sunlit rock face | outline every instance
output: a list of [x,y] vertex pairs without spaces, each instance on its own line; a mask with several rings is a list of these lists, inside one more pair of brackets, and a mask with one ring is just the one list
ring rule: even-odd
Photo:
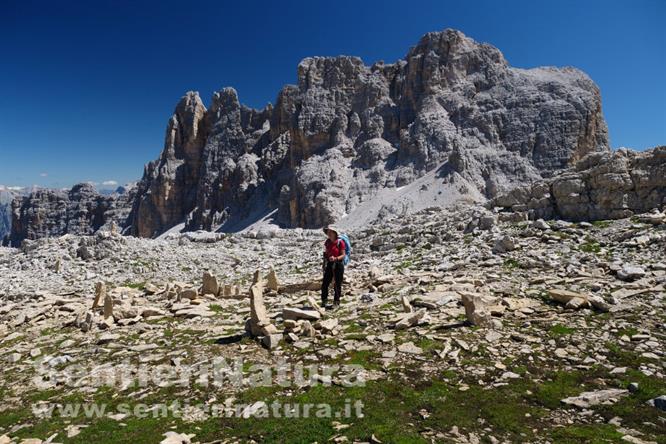
[[[197,92],[189,92],[181,98],[167,126],[163,151],[157,159],[147,164],[142,178],[131,195],[112,202],[84,188],[67,192],[42,190],[13,207],[18,229],[12,235],[16,239],[94,230],[111,219],[118,221],[125,233],[152,238],[181,223],[185,229],[235,231],[268,214],[284,227],[318,227],[345,217],[368,220],[394,213],[415,211],[431,202],[442,207],[461,199],[484,201],[519,185],[530,184],[571,165],[591,152],[608,152],[608,140],[598,87],[582,72],[572,68],[512,69],[497,48],[476,42],[454,29],[425,34],[401,61],[366,66],[358,57],[307,57],[297,66],[297,84],[281,88],[273,105],[257,110],[242,105],[234,88],[225,88],[214,94],[207,109]],[[411,201],[395,203],[395,197],[404,187]]]
[[425,34],[403,59],[393,64],[377,63],[368,67],[357,57],[316,57],[304,59],[297,67],[297,84],[285,86],[278,94],[276,104],[257,111],[241,105],[234,89],[228,87],[215,94],[207,110],[197,93],[189,92],[182,98],[168,124],[165,146],[159,158],[146,166],[130,220],[132,234],[152,237],[181,222],[188,229],[232,229],[255,216],[277,209],[277,220],[285,226],[316,227],[339,219],[384,188],[401,187],[438,168],[442,183],[460,185],[461,193],[490,198],[519,184],[530,183],[568,166],[590,152],[608,151],[607,131],[598,88],[583,72],[572,68],[512,69],[497,48],[479,43],[454,30]]
[[80,183],[67,190],[38,189],[24,195],[15,196],[11,204],[11,230],[5,240],[6,244],[18,247],[24,239],[33,240],[45,237],[52,237],[67,234],[86,235],[93,234],[102,227],[114,224],[119,228],[127,224],[127,220],[134,196],[133,190],[120,189],[116,192],[108,195],[99,194],[94,186],[88,183]]
[[638,152],[622,149],[612,152],[594,153],[587,156],[571,168],[554,177],[516,188],[493,199],[489,204],[511,212],[524,213],[531,219],[544,218],[542,219],[559,218],[575,221],[618,219],[625,218],[666,206],[666,145],[642,152]]

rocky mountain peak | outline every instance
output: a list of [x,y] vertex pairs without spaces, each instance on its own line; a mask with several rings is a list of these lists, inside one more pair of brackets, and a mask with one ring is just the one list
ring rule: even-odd
[[196,163],[200,157],[201,152],[201,148],[205,139],[205,131],[203,122],[204,116],[207,110],[197,92],[190,91],[184,95],[178,103],[173,114],[168,123],[165,140],[165,153],[172,157],[186,159],[190,160]]
[[257,110],[242,104],[235,89],[228,87],[214,93],[207,108],[198,93],[190,91],[181,98],[167,124],[164,148],[156,160],[148,163],[132,197],[130,214],[124,225],[130,234],[152,238],[177,225],[187,230],[240,230],[270,215],[270,221],[286,227],[317,227],[336,221],[353,225],[391,214],[406,214],[432,206],[448,206],[460,199],[483,202],[517,186],[533,183],[555,174],[591,153],[608,151],[608,137],[598,87],[583,73],[573,68],[544,68],[522,69],[510,67],[498,49],[451,29],[425,34],[403,59],[391,64],[379,62],[369,66],[356,56],[303,58],[296,69],[296,85],[285,85],[277,94],[276,103]]
[[416,46],[411,49],[406,56],[408,78],[418,78],[422,83],[422,92],[430,92],[436,89],[452,87],[460,83],[474,83],[477,89],[487,89],[498,82],[508,69],[508,65],[499,49],[487,44],[481,44],[466,36],[460,31],[448,29],[441,32],[431,32],[424,35]]
[[[149,164],[142,179],[130,221],[131,233],[151,237],[181,222],[188,229],[231,229],[248,224],[259,215],[276,210],[275,221],[287,226],[314,227],[349,216],[361,204],[377,196],[381,189],[398,189],[438,170],[446,178],[443,190],[449,202],[462,193],[483,200],[515,185],[532,182],[566,167],[589,152],[608,149],[606,129],[602,114],[598,89],[588,78],[575,70],[550,68],[527,70],[511,68],[496,47],[478,43],[457,30],[447,30],[425,34],[401,62],[366,66],[359,57],[306,57],[297,66],[297,86],[287,85],[278,93],[276,105],[257,110],[242,105],[234,88],[226,88],[214,94],[208,111],[196,93],[189,93],[180,101],[168,126],[166,147],[158,162]],[[416,205],[414,199],[401,205],[408,210]]]

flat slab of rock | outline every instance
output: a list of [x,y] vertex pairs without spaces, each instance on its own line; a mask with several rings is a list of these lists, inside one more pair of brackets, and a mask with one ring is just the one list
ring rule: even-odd
[[569,405],[581,408],[587,408],[604,403],[615,402],[619,398],[629,393],[629,391],[625,389],[605,389],[607,390],[602,390],[590,392],[584,392],[577,396],[573,397],[569,397],[561,400],[563,404]]
[[315,321],[321,319],[321,313],[315,310],[310,310],[295,308],[290,308],[288,307],[283,309],[282,316],[284,320],[313,320]]
[[408,328],[419,324],[423,320],[427,313],[427,309],[423,308],[413,313],[409,313],[400,317],[394,324],[396,330],[400,330]]
[[413,354],[422,354],[424,350],[414,344],[413,342],[409,341],[398,346],[398,350],[402,353]]
[[589,296],[582,293],[561,289],[549,289],[548,293],[552,300],[564,304],[566,308],[577,309],[589,307],[593,307],[601,311],[609,311],[610,307],[604,300],[602,297],[595,295]]
[[100,345],[118,341],[121,337],[119,334],[115,334],[107,333],[109,334],[104,334],[100,336],[97,342],[98,345]]
[[195,436],[194,434],[181,434],[173,431],[169,431],[164,434],[165,438],[159,444],[187,444],[191,443],[191,438]]
[[174,313],[177,317],[193,318],[198,317],[207,317],[214,316],[216,312],[210,311],[206,306],[197,305],[193,306],[189,306],[188,308],[184,308],[179,310]]
[[395,334],[389,333],[378,335],[376,339],[383,343],[388,343],[393,342],[395,338]]
[[617,271],[617,277],[624,281],[631,281],[642,278],[646,273],[644,269],[640,267],[632,265],[625,264],[621,269]]
[[336,328],[339,324],[339,323],[338,319],[334,318],[330,318],[332,319],[322,320],[320,321],[315,325],[318,326],[322,331],[327,332],[331,332],[336,329]]

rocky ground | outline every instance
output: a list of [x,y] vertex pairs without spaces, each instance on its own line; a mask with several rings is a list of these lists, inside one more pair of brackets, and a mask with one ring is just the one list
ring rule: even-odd
[[[511,221],[480,208],[462,207],[447,209],[428,209],[407,217],[381,222],[349,233],[354,248],[341,308],[324,310],[317,304],[322,232],[305,230],[267,230],[229,235],[204,233],[170,234],[160,241],[127,237],[103,230],[92,236],[67,236],[26,242],[22,249],[0,248],[0,442],[336,442],[595,442],[666,443],[666,215],[658,213],[590,224],[559,221]],[[223,384],[191,379],[181,384],[169,384],[169,372],[144,384],[137,381],[141,370],[199,368],[222,358],[228,361],[243,357],[241,384]],[[363,402],[363,415],[340,418],[255,418],[266,402],[323,403],[342,408],[349,398]],[[288,384],[259,387],[251,381],[258,364],[274,364],[338,365],[342,371]],[[187,409],[178,416],[143,417],[121,412],[120,405],[167,403],[174,400],[207,406],[229,402],[243,402],[243,416],[222,416],[200,409]],[[50,405],[104,404],[113,409],[95,417],[68,415]],[[125,369],[132,377],[104,386],[96,377],[110,369]]]

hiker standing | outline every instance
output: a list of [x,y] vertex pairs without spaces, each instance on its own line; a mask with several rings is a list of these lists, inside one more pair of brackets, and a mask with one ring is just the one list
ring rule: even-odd
[[332,280],[334,280],[334,306],[340,306],[341,290],[343,280],[345,259],[347,246],[344,239],[340,238],[338,230],[334,226],[329,226],[323,229],[328,237],[324,244],[324,273],[322,287],[322,305],[326,307],[328,296],[328,289]]

